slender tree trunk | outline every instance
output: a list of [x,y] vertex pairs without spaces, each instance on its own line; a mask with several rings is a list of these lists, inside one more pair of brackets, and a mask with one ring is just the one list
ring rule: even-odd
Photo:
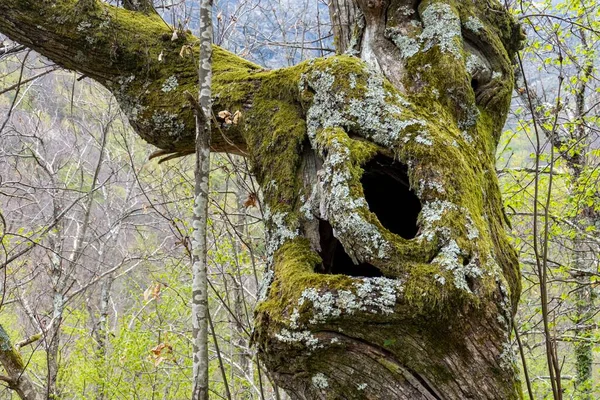
[[[593,287],[591,283],[591,276],[596,272],[589,267],[593,267],[591,260],[592,255],[586,250],[588,247],[587,239],[578,234],[573,242],[574,254],[575,259],[573,263],[574,271],[571,273],[578,286],[574,292],[575,300],[575,315],[574,322],[575,326],[574,333],[576,338],[575,342],[576,370],[576,384],[581,400],[591,400],[595,397],[592,392],[593,383],[592,379],[593,373],[593,330],[595,312]],[[589,225],[585,224],[582,218],[578,218],[578,225],[584,227]]]
[[[97,352],[96,357],[99,359],[100,365],[106,365],[106,355],[108,350],[107,347],[110,341],[109,336],[110,331],[108,327],[109,319],[109,311],[111,294],[111,290],[114,279],[112,273],[102,280],[100,286],[100,298],[99,317],[94,328],[97,345]],[[105,381],[106,377],[102,377],[101,382],[97,383],[94,389],[96,400],[103,400],[105,397],[105,391],[106,385]],[[98,372],[102,374],[102,370]],[[99,254],[100,258],[103,255]]]
[[44,340],[46,348],[47,373],[46,384],[46,394],[47,398],[58,398],[58,390],[57,383],[59,367],[59,357],[61,333],[60,331],[65,305],[65,297],[63,291],[63,281],[69,277],[65,277],[66,270],[63,268],[61,260],[58,255],[61,254],[62,246],[62,240],[58,237],[54,246],[54,254],[50,255],[50,276],[52,283],[52,318],[48,327],[44,332]]
[[202,0],[200,8],[200,54],[198,74],[200,85],[198,100],[201,108],[197,107],[196,112],[196,149],[194,226],[193,259],[192,305],[193,339],[194,346],[193,359],[193,390],[192,399],[209,400],[209,390],[208,327],[208,287],[206,238],[207,232],[210,158],[211,100],[212,62],[212,0]]
[[[251,377],[251,357],[249,351],[247,337],[244,331],[243,322],[247,320],[246,310],[244,304],[247,304],[243,291],[243,286],[240,261],[239,255],[243,252],[240,240],[235,240],[235,250],[236,260],[230,275],[231,288],[233,303],[233,308],[236,318],[230,321],[233,327],[235,352],[237,353],[236,361],[240,367],[241,371],[245,377]],[[244,179],[241,173],[238,172],[235,177],[237,184],[236,197],[237,215],[234,219],[235,228],[241,236],[245,236],[246,219],[245,217],[247,209],[245,203],[248,194],[241,189],[244,187]]]
[[[576,313],[574,320],[576,340],[575,345],[576,367],[577,373],[576,384],[582,400],[590,400],[594,397],[592,393],[593,359],[593,351],[592,340],[594,332],[593,326],[594,310],[594,294],[591,278],[597,269],[594,260],[594,249],[583,235],[577,233],[573,242],[574,256],[574,270],[572,274],[576,281],[578,286],[574,292]],[[586,126],[585,121],[588,110],[586,104],[588,79],[593,75],[594,54],[587,40],[588,33],[581,29],[579,31],[585,54],[582,65],[576,66],[581,77],[575,93],[575,113],[574,118],[577,124],[575,130],[576,150],[565,158],[568,166],[572,173],[573,184],[570,190],[571,194],[577,198],[582,196],[580,186],[587,187],[581,181],[581,177],[584,170],[590,166],[587,156],[591,139],[589,130]],[[579,212],[574,221],[576,226],[584,233],[589,227],[599,226],[600,218],[600,212],[585,203],[590,195],[583,197],[582,205],[578,205]],[[600,197],[598,187],[591,196]]]

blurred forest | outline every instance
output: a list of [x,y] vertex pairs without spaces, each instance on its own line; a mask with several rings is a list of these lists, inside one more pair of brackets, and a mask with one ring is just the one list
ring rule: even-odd
[[[191,391],[191,222],[194,191],[193,156],[159,164],[147,158],[154,150],[135,134],[109,92],[83,75],[60,69],[44,58],[0,35],[0,339],[7,337],[20,352],[31,378],[43,393],[58,393],[60,399],[185,399]],[[600,3],[594,0],[528,1],[505,1],[523,25],[528,40],[516,63],[517,77],[511,112],[497,155],[497,169],[502,186],[506,216],[512,227],[510,234],[521,261],[523,289],[513,337],[515,363],[521,372],[524,395],[530,398],[600,399],[600,284],[600,60]],[[275,386],[255,356],[252,346],[252,318],[267,261],[260,192],[243,157],[212,153],[209,232],[210,386],[212,397],[233,399],[286,399],[286,394]],[[303,60],[335,54],[326,0],[215,0],[215,43],[266,68],[294,65]],[[155,7],[167,23],[197,32],[197,4],[189,0],[155,0]],[[18,399],[17,395],[4,383],[0,367],[0,399]]]

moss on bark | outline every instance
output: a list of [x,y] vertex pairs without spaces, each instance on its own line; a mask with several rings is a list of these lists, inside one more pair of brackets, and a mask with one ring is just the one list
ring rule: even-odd
[[[218,48],[214,48],[214,112],[237,112],[236,120],[219,119],[211,139],[215,150],[248,154],[263,192],[270,239],[268,243],[270,266],[256,317],[255,342],[266,365],[281,385],[300,398],[517,398],[521,395],[508,348],[511,319],[520,291],[518,262],[503,230],[503,210],[494,169],[494,152],[510,99],[512,87],[511,58],[519,43],[517,26],[503,10],[490,11],[479,2],[437,1],[427,0],[411,13],[397,13],[388,21],[378,22],[365,10],[367,28],[386,36],[389,43],[370,42],[366,34],[361,45],[372,55],[396,45],[394,68],[382,57],[368,63],[347,55],[308,61],[290,68],[268,71]],[[93,1],[82,11],[75,0],[57,0],[39,3],[28,0],[4,0],[0,5],[0,30],[66,67],[76,69],[105,85],[114,93],[139,135],[164,150],[184,154],[194,149],[194,122],[185,92],[196,93],[196,39],[188,32],[174,32],[155,16],[135,13]],[[408,182],[404,182],[421,203],[416,236],[408,239],[388,229],[368,202],[362,180],[379,156],[406,167]],[[317,273],[322,262],[321,227],[328,225],[349,261],[343,275]],[[365,265],[383,275],[375,277],[361,276],[359,265]],[[363,374],[364,382],[351,378],[354,372]],[[384,31],[372,23],[386,23]]]

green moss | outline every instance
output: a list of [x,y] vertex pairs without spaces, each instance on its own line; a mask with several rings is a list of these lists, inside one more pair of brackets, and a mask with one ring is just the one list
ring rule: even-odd
[[273,264],[275,279],[271,285],[268,298],[257,306],[256,312],[260,316],[268,316],[269,322],[275,325],[286,324],[284,321],[289,318],[293,306],[297,304],[304,290],[308,288],[331,291],[351,288],[353,279],[345,275],[331,275],[314,273],[316,267],[321,263],[321,259],[317,253],[311,249],[309,241],[303,238],[297,238],[287,242],[276,251]]
[[0,351],[1,353],[0,358],[5,362],[9,363],[11,368],[23,370],[25,365],[23,360],[18,350],[13,346],[9,336],[2,326],[0,324]]

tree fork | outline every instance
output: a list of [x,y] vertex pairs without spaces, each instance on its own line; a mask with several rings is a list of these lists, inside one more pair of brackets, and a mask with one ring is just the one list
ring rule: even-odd
[[[222,118],[212,131],[212,149],[248,155],[263,191],[269,236],[267,247],[270,262],[257,311],[254,338],[260,356],[279,386],[298,399],[343,398],[451,399],[515,399],[521,396],[510,348],[511,323],[521,289],[517,258],[504,233],[502,204],[494,167],[496,145],[510,104],[513,76],[511,60],[523,36],[507,12],[494,2],[339,0],[331,4],[339,43],[354,54],[312,60],[290,68],[268,71],[214,47],[213,112]],[[0,0],[0,31],[67,67],[97,80],[114,93],[138,134],[165,152],[184,153],[194,149],[194,117],[184,92],[196,92],[197,39],[183,31],[175,41],[171,31],[158,17],[98,4],[90,11],[75,14],[76,1],[57,0],[32,7],[33,1]]]

